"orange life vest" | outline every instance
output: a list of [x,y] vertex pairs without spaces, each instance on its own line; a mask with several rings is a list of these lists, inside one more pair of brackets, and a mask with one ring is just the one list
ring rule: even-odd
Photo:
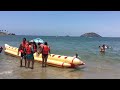
[[43,49],[42,53],[44,54],[48,54],[50,50],[49,46],[45,45],[43,45]]
[[32,52],[31,47],[27,46],[26,47],[26,54],[31,54]]

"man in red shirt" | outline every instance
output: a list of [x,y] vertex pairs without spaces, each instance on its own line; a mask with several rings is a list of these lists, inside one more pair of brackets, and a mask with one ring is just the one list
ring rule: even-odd
[[20,62],[20,67],[22,67],[22,61],[24,58],[25,62],[25,68],[26,66],[26,55],[25,51],[26,43],[26,38],[23,38],[23,40],[20,45],[18,51],[18,56],[20,51],[21,55]]
[[49,53],[50,55],[50,48],[47,43],[46,41],[42,47],[42,52],[41,50],[42,56],[42,67],[46,67],[48,56]]

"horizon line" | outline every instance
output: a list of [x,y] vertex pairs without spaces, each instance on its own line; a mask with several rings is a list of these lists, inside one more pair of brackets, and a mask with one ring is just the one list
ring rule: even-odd
[[[74,36],[74,35],[64,35],[62,36],[62,35],[48,35],[48,36],[55,36],[55,37],[81,37],[81,35],[80,36]],[[22,35],[18,35],[16,34],[17,36],[46,36],[46,35],[24,35],[23,33]],[[101,37],[95,37],[95,38],[110,37],[110,36],[101,36]],[[115,37],[115,36],[111,36],[111,37]],[[120,37],[120,36],[119,36]],[[94,37],[93,37],[94,38]]]

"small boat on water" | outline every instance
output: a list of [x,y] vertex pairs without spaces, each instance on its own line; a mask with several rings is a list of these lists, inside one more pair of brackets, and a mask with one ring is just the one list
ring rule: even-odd
[[[73,68],[81,65],[85,65],[85,63],[79,59],[75,57],[65,56],[58,55],[54,54],[52,54],[48,56],[47,64],[52,66],[63,67],[69,67]],[[5,44],[5,48],[4,52],[7,54],[11,54],[9,55],[20,57],[21,53],[20,52],[18,56],[17,52],[18,54],[18,48],[16,47],[11,46],[7,44]],[[34,57],[35,61],[43,62],[42,61],[42,55],[41,54],[39,55],[36,53],[34,53]]]

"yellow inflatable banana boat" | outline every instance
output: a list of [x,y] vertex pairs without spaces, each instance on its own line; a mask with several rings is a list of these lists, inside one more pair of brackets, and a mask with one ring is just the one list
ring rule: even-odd
[[[54,54],[52,54],[48,56],[47,64],[50,65],[60,67],[74,67],[82,65],[86,64],[85,63],[79,59],[75,57],[65,56],[58,55]],[[18,48],[16,47],[11,46],[7,44],[5,44],[5,51],[3,51],[7,54],[10,54],[11,55],[20,57],[21,53],[20,52],[18,56]],[[36,53],[34,53],[34,58],[37,62],[38,61],[42,62],[42,55],[41,54],[39,55]]]

